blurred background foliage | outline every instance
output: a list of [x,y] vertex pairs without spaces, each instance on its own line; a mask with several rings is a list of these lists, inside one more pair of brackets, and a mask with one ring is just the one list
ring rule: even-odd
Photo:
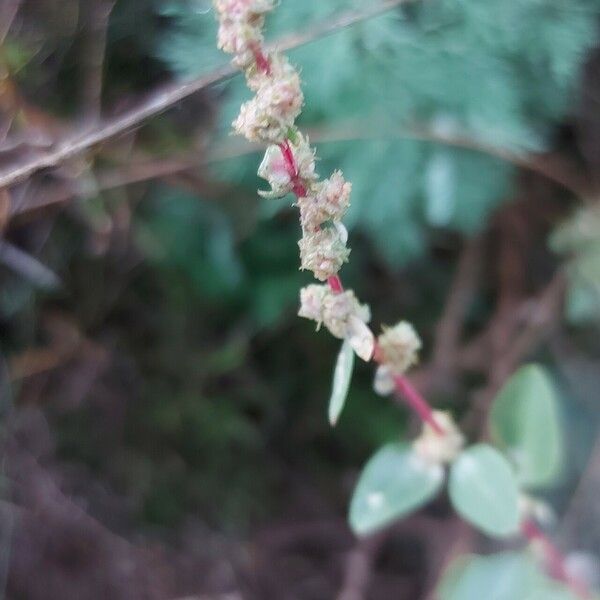
[[[298,222],[289,198],[264,202],[257,199],[259,150],[229,137],[230,121],[248,94],[240,77],[187,99],[142,127],[83,157],[42,173],[10,190],[13,205],[49,196],[56,184],[68,188],[69,202],[1,219],[5,241],[34,258],[34,264],[3,258],[0,288],[0,342],[6,368],[2,392],[11,435],[6,464],[7,500],[36,510],[31,528],[18,519],[6,558],[10,598],[166,598],[181,594],[241,590],[244,598],[334,598],[352,540],[344,523],[349,494],[359,468],[375,449],[415,426],[406,413],[371,392],[371,369],[359,364],[341,421],[333,431],[327,423],[326,406],[337,342],[296,318],[298,288],[310,279],[298,270]],[[595,485],[579,499],[577,519],[569,509],[571,496],[591,454],[599,412],[600,221],[593,194],[555,183],[581,173],[590,181],[600,164],[598,0],[427,0],[411,3],[291,51],[290,56],[301,69],[307,103],[300,122],[318,148],[322,176],[339,166],[353,185],[350,225],[352,254],[343,278],[374,311],[374,327],[408,317],[423,335],[425,351],[415,381],[437,406],[454,410],[474,440],[480,433],[471,407],[498,377],[513,340],[546,308],[538,302],[560,264],[567,271],[565,303],[548,317],[523,356],[543,362],[560,388],[569,455],[561,483],[546,495],[560,515],[567,514],[563,542],[597,554],[600,532],[593,526]],[[89,68],[89,0],[23,1],[2,46],[2,170],[86,123],[81,109]],[[116,0],[110,13],[103,64],[102,102],[109,117],[135,106],[140,95],[170,80],[182,81],[209,72],[227,60],[215,47],[216,24],[208,0]],[[377,563],[371,598],[421,598],[437,556],[417,522],[416,530],[390,540]],[[39,482],[53,481],[68,500],[152,557],[114,550],[108,535],[106,555],[127,556],[136,567],[126,576],[94,550],[106,538],[92,527],[93,544],[61,513],[46,514],[36,502],[52,496]],[[365,3],[348,0],[283,0],[268,21],[268,39],[303,30]],[[160,166],[181,159],[192,165],[122,186],[103,186],[104,174],[129,175],[142,165]],[[442,349],[440,329],[457,281],[467,289],[459,303],[457,340]],[[452,540],[455,525],[444,496],[426,511],[443,546]],[[27,462],[32,455],[49,480]],[[38,588],[28,575],[38,572]]]

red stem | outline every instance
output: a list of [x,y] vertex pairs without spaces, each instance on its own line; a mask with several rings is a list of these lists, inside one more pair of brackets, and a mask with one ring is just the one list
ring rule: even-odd
[[[524,537],[530,542],[537,542],[541,547],[544,553],[548,572],[550,576],[566,584],[579,597],[586,600],[592,597],[584,583],[573,578],[568,572],[565,565],[565,558],[559,550],[532,519],[526,519],[521,524],[521,530]],[[440,435],[444,435],[444,429],[438,424],[433,415],[433,411],[428,403],[404,376],[395,376],[394,380],[397,392],[403,396],[409,406],[418,414],[422,421],[430,425],[434,431]],[[294,193],[299,197],[307,196],[307,190],[300,180],[297,166],[288,139],[278,145],[282,152],[288,173],[292,181]],[[268,75],[272,74],[270,62],[259,47],[254,47],[253,52],[258,69]],[[334,294],[343,293],[344,289],[339,275],[335,275],[328,278],[328,284]],[[383,358],[379,348],[376,344],[372,359],[376,362],[381,362]]]
[[533,520],[529,519],[525,519],[521,524],[521,531],[524,537],[530,542],[537,542],[543,551],[547,570],[549,575],[553,578],[564,583],[578,596],[583,599],[587,599],[591,598],[591,594],[585,585],[580,581],[573,578],[568,572],[565,565],[565,558],[549,537],[541,530]]
[[259,46],[256,45],[252,47],[252,52],[254,56],[256,64],[258,69],[264,73],[269,76],[271,75],[271,66],[269,61]]
[[338,294],[343,293],[344,289],[340,277],[337,275],[333,275],[328,278],[328,283],[331,290],[334,294]]
[[292,182],[293,192],[299,197],[306,197],[307,191],[300,179],[298,170],[293,153],[288,140],[286,140],[279,144],[284,160],[287,172]]
[[[394,376],[397,392],[403,396],[408,404],[417,414],[423,422],[428,423],[437,434],[442,435],[445,433],[443,428],[438,424],[433,415],[432,409],[427,402],[410,383],[404,376]],[[279,144],[285,164],[287,172],[293,183],[293,191],[298,197],[302,197],[306,196],[306,189],[300,181],[298,174],[298,170],[292,150],[288,139]],[[334,294],[342,293],[344,289],[339,275],[329,276],[327,280],[330,288]],[[377,345],[371,358],[376,362],[381,362],[383,358]]]
[[440,435],[444,435],[444,429],[438,424],[433,415],[432,409],[427,402],[412,385],[407,378],[401,375],[393,376],[397,392],[401,394],[411,408],[418,414],[422,421],[430,425],[433,430]]

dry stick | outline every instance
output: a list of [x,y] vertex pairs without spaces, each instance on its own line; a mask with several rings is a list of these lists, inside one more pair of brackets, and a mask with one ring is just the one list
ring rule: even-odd
[[[264,150],[264,146],[257,144],[226,142],[219,146],[211,155],[189,155],[167,159],[155,159],[131,165],[125,170],[117,169],[100,172],[97,176],[98,190],[105,190],[161,178],[223,161],[241,157]],[[432,130],[427,131],[421,127],[419,137],[414,134],[415,129],[411,127],[394,131],[389,130],[378,134],[376,128],[363,126],[353,131],[353,137],[340,129],[316,129],[308,132],[312,141],[316,143],[328,143],[338,141],[355,141],[369,139],[380,139],[382,135],[389,139],[414,139],[456,147],[466,147],[465,138],[441,135]],[[502,151],[503,160],[539,174],[562,186],[577,195],[586,186],[574,175],[570,175],[568,167],[552,169],[540,168],[541,161],[535,157],[528,158]],[[73,191],[64,187],[53,193],[44,192],[39,200],[11,208],[11,216],[48,206],[65,202],[75,195]],[[480,145],[472,139],[467,147],[471,150],[499,157],[500,149]]]
[[13,245],[0,237],[0,264],[2,264],[17,274],[31,282],[34,286],[44,289],[50,289],[54,290],[61,287],[62,283],[60,279],[54,272],[28,253]]
[[448,293],[447,300],[441,317],[436,327],[435,334],[435,342],[432,359],[432,368],[444,373],[456,366],[456,351],[459,345],[461,331],[463,322],[469,307],[469,303],[475,291],[477,274],[479,273],[482,255],[481,237],[475,237],[466,242],[460,256],[452,284]]
[[[237,74],[237,70],[232,65],[226,65],[215,70],[211,73],[185,83],[171,84],[154,93],[137,107],[120,116],[101,124],[92,132],[76,133],[69,138],[58,143],[53,150],[0,172],[0,189],[22,181],[38,171],[47,168],[54,167],[96,146],[122,134],[141,124],[147,119],[163,112],[178,102],[201,90],[226,80]],[[409,0],[385,0],[364,11],[349,11],[304,33],[286,36],[271,45],[282,50],[289,50],[334,33],[342,29],[378,15],[404,3]]]
[[85,25],[87,32],[86,46],[83,59],[84,74],[82,92],[82,115],[85,120],[85,125],[89,126],[97,123],[100,119],[104,64],[107,34],[109,19],[116,0],[89,0],[82,5],[86,21]]
[[0,9],[0,44],[3,43],[17,14],[23,0],[4,0],[4,3]]

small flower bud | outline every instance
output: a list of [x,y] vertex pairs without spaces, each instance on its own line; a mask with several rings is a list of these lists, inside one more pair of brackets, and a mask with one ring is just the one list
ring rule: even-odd
[[442,428],[443,432],[439,433],[432,428],[430,424],[424,422],[422,433],[413,443],[413,447],[417,455],[427,462],[433,464],[449,464],[456,458],[461,451],[464,445],[464,438],[450,414],[446,412],[437,411],[433,411],[433,417],[436,423]]
[[298,177],[301,181],[310,185],[312,182],[316,181],[318,177],[315,171],[315,151],[310,145],[308,137],[296,131],[294,134],[294,139],[290,141],[290,148],[292,152],[297,170]]
[[395,389],[394,375],[390,367],[386,365],[379,365],[376,370],[373,386],[374,390],[378,395],[387,396],[391,394]]
[[378,344],[382,357],[382,362],[390,367],[395,374],[402,374],[419,360],[417,354],[421,346],[421,342],[412,325],[405,321],[402,321],[390,328],[384,327],[384,333],[380,334],[378,338]]
[[300,249],[301,269],[312,271],[317,279],[325,281],[331,276],[336,275],[343,263],[347,262],[350,251],[342,240],[340,233],[336,228],[324,228],[314,232],[304,231],[302,239],[298,243]]
[[334,294],[327,285],[312,284],[302,289],[300,293],[300,307],[298,315],[316,321],[319,326],[322,322],[334,336],[341,339],[347,339],[358,356],[367,362],[371,358],[374,347],[374,336],[366,324],[370,319],[370,311],[368,306],[360,304],[351,290],[340,293]]
[[295,180],[299,180],[307,187],[311,186],[313,181],[316,180],[314,151],[309,147],[308,139],[297,133],[295,137],[295,142],[288,142],[293,161],[297,173],[290,173],[290,166],[286,161],[279,145],[270,145],[267,149],[258,171],[258,176],[268,181],[271,187],[271,191],[259,191],[259,195],[268,198],[275,198],[282,197],[294,189]]
[[312,284],[305,287],[300,290],[300,308],[298,312],[298,316],[316,321],[320,327],[323,317],[324,298],[329,292],[328,285]]
[[222,51],[235,55],[233,61],[235,65],[241,68],[248,68],[253,64],[255,59],[253,49],[262,45],[263,39],[262,33],[260,27],[261,23],[253,23],[252,25],[243,21],[236,21],[227,19],[220,22],[217,41],[218,46]]
[[251,20],[253,16],[263,14],[269,12],[274,8],[275,4],[274,0],[213,0],[215,9],[220,19],[243,20]]
[[267,149],[258,170],[258,176],[268,181],[271,187],[271,191],[259,191],[259,194],[264,197],[274,198],[281,197],[292,191],[293,184],[280,148],[276,145],[270,145]]
[[553,526],[556,522],[556,516],[550,505],[543,501],[528,495],[520,492],[518,502],[519,513],[522,521],[533,519],[544,526]]
[[351,315],[355,315],[358,319],[364,323],[368,323],[370,319],[370,310],[368,305],[361,305],[352,290],[348,290],[344,292],[335,294],[330,291],[325,295],[323,302],[323,322],[329,330],[335,337],[344,338],[348,336],[349,319]]
[[300,79],[297,72],[284,57],[280,57],[272,63],[279,66],[269,76],[258,76],[254,85],[256,89],[256,97],[242,105],[239,116],[233,123],[234,129],[251,141],[260,141],[272,143],[279,143],[285,139],[288,131],[293,125],[296,118],[300,113],[303,102],[303,96],[300,85]]
[[353,314],[348,317],[348,328],[346,338],[357,355],[363,360],[368,362],[371,358],[373,354],[375,343],[375,338],[370,328],[357,315]]
[[345,181],[340,171],[335,171],[330,178],[315,185],[313,193],[306,197],[298,199],[298,205],[300,209],[302,226],[306,229],[313,230],[328,221],[338,222],[342,219],[349,206],[349,201],[351,190],[351,184]]
[[254,49],[259,48],[263,44],[262,28],[264,21],[264,14],[268,12],[274,8],[274,0],[213,0],[219,22],[219,26],[217,43],[219,48],[225,52],[235,55],[233,61],[238,67],[248,68],[255,63]]

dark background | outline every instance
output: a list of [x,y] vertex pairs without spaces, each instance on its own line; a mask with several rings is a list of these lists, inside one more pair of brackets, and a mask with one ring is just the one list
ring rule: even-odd
[[[0,191],[0,332],[3,454],[0,511],[0,584],[12,600],[127,599],[413,599],[427,597],[445,564],[458,553],[502,548],[473,534],[452,512],[444,496],[375,539],[358,545],[346,525],[346,507],[360,467],[383,442],[411,436],[418,428],[407,411],[373,394],[371,367],[358,364],[345,410],[335,430],[327,424],[326,407],[338,341],[296,317],[298,289],[311,279],[298,271],[298,222],[290,198],[273,202],[257,198],[259,151],[228,135],[231,118],[248,94],[239,78],[195,93],[161,113],[50,167],[39,169]],[[542,495],[557,513],[556,542],[566,551],[584,551],[592,565],[600,549],[596,500],[600,485],[596,436],[600,382],[600,214],[596,206],[600,160],[598,0],[422,0],[310,43],[290,53],[305,81],[306,107],[300,122],[318,148],[320,174],[340,166],[354,187],[349,223],[352,255],[343,280],[372,306],[374,327],[404,318],[413,322],[424,339],[424,353],[412,380],[436,407],[452,410],[471,439],[478,439],[489,402],[508,375],[526,360],[544,363],[560,388],[568,455],[562,483]],[[209,1],[3,0],[0,4],[0,174],[44,158],[65,140],[89,135],[143,105],[163,84],[170,88],[227,63],[214,44],[216,26]],[[314,28],[366,3],[337,0],[283,1],[267,23],[270,38]]]

